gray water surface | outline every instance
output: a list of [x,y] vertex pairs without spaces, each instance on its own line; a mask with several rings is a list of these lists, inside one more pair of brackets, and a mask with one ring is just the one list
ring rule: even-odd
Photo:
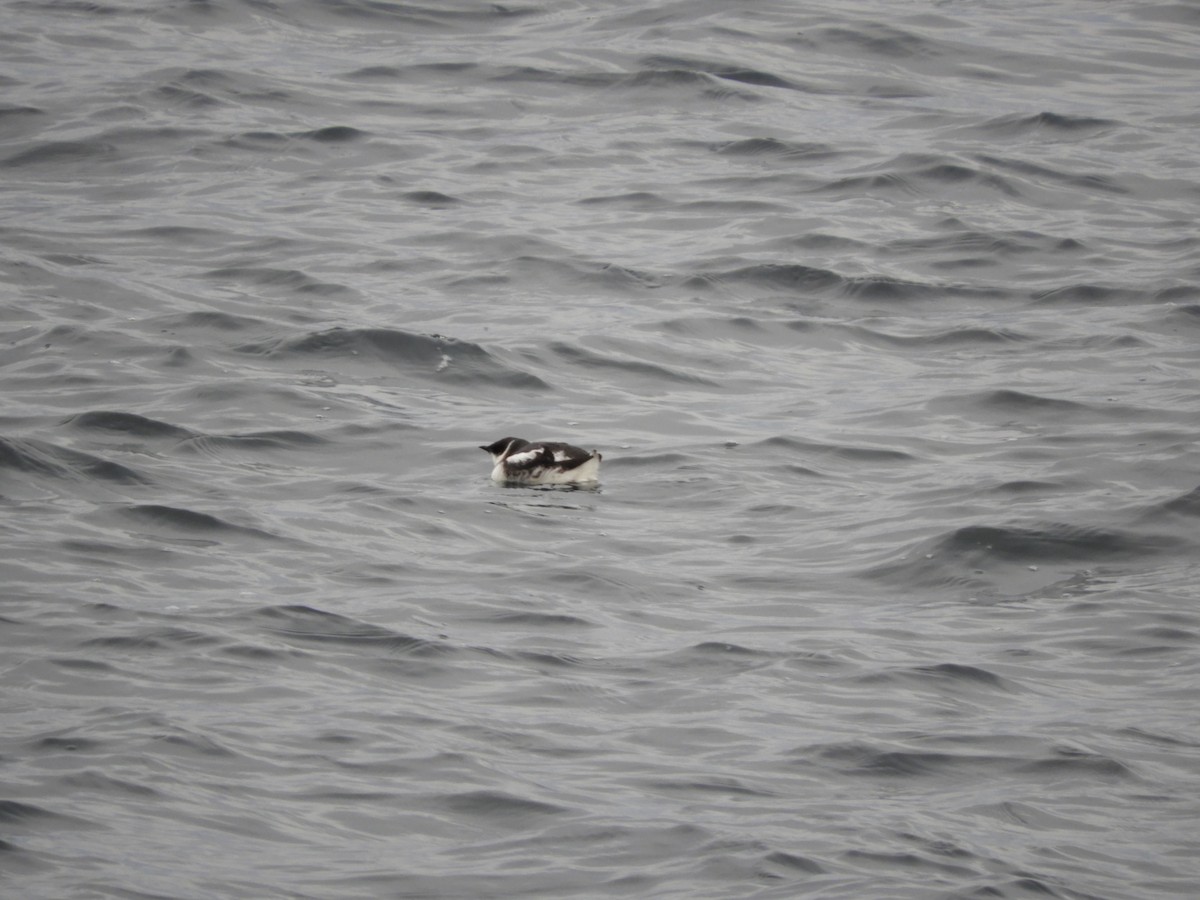
[[[1196,142],[1200,88],[1200,7],[1193,3],[749,2],[386,3],[357,0],[66,3],[0,2],[0,873],[13,896],[47,898],[709,897],[1169,899],[1192,896],[1200,879],[1200,240]],[[507,435],[572,441],[605,454],[594,491],[494,486],[481,445]]]

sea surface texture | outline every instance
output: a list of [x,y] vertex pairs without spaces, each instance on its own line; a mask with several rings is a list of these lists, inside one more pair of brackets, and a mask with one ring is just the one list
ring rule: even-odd
[[[14,899],[730,898],[1163,900],[1197,896],[1200,862],[1200,6],[1193,0],[849,0],[501,0],[0,0],[0,881]],[[507,436],[569,441],[604,454],[600,484],[589,490],[494,485],[483,445]]]

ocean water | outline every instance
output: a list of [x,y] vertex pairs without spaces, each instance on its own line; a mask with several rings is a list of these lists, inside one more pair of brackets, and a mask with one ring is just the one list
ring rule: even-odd
[[[0,868],[5,895],[26,898],[1042,898],[1130,900],[1195,896],[1200,878],[1200,194],[1200,7],[1192,2],[743,2],[260,0],[3,0],[0,46]],[[494,486],[481,445],[507,435],[572,441],[605,454],[595,490]]]

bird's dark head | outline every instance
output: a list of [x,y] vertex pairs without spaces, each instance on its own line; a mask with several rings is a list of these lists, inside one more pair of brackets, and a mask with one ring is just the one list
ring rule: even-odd
[[507,453],[527,445],[529,442],[519,438],[511,437],[505,437],[496,441],[489,445],[481,445],[480,448],[493,456],[494,458],[503,456]]

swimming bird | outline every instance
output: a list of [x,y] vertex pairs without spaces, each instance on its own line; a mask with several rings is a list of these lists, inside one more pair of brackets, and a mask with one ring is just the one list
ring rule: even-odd
[[563,442],[530,442],[520,438],[504,437],[490,444],[479,447],[491,455],[493,463],[492,480],[497,482],[530,485],[561,485],[597,482],[602,455],[594,450],[590,452]]

